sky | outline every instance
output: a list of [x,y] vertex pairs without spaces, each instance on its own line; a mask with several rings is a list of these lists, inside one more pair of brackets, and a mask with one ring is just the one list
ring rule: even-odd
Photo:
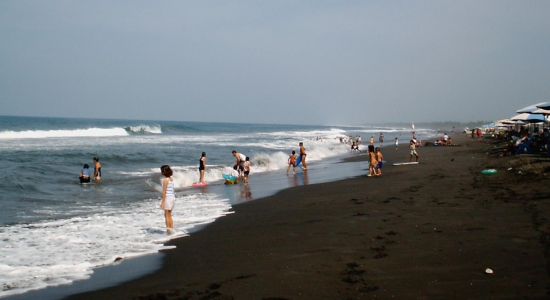
[[511,116],[516,109],[550,99],[550,1],[465,0],[403,1],[328,1],[322,0],[278,1],[55,1],[1,0],[0,5],[0,115],[16,115],[130,119],[308,124],[358,124],[388,122],[463,121],[493,120]]

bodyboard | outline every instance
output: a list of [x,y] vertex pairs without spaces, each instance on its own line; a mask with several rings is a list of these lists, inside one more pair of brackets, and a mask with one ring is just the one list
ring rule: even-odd
[[300,165],[302,162],[302,156],[299,156],[296,161],[296,167],[300,166]]
[[398,163],[394,163],[392,164],[393,166],[408,165],[415,165],[419,163],[420,162],[402,162]]

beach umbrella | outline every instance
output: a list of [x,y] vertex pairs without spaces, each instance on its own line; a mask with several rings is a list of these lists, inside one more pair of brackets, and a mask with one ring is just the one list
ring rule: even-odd
[[531,113],[536,110],[540,108],[539,105],[543,105],[547,103],[548,102],[541,102],[539,103],[527,106],[516,111],[516,113],[520,114],[525,113]]
[[535,123],[544,122],[547,120],[546,119],[543,115],[539,114],[524,113],[520,113],[510,118],[511,121],[520,121],[528,123]]
[[539,109],[547,110],[550,110],[550,102],[544,102],[537,105],[535,106]]
[[525,123],[525,122],[517,120],[515,121],[508,119],[504,119],[496,122],[496,126],[507,126],[520,125],[524,125]]
[[533,114],[550,115],[550,109],[546,109],[538,108],[538,109],[532,112],[532,114]]

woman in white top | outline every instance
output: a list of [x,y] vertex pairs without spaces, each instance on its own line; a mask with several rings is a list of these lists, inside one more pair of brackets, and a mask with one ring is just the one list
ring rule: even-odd
[[168,165],[162,165],[161,168],[161,172],[164,177],[166,177],[162,179],[162,199],[160,204],[160,208],[164,210],[165,221],[168,233],[172,232],[174,229],[172,214],[172,210],[174,206],[175,200],[175,196],[173,179],[171,177],[173,173],[171,169]]

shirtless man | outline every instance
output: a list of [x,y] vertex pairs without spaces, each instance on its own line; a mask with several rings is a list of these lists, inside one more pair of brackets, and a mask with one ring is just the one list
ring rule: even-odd
[[98,157],[94,157],[93,159],[94,163],[94,179],[96,183],[100,183],[101,181],[101,170],[102,166],[100,162]]
[[302,142],[299,143],[300,151],[301,163],[303,166],[303,170],[305,170],[307,169],[306,158],[307,155],[306,150]]

